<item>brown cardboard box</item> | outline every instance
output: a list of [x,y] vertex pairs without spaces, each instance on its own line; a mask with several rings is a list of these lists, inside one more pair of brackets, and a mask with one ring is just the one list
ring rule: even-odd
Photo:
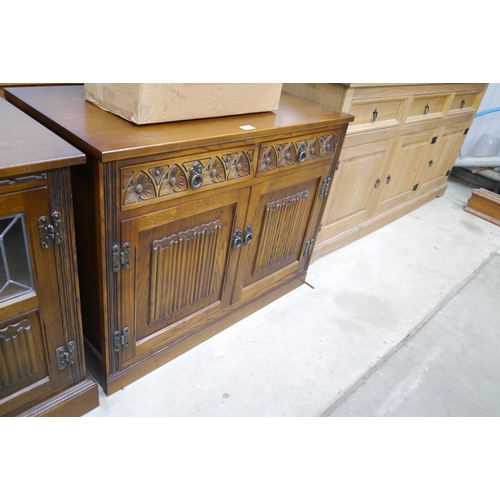
[[181,84],[159,83],[108,84],[100,83],[84,84],[85,99],[101,108],[137,124],[147,124],[251,113],[270,111],[278,109],[282,84],[211,84],[197,83]]

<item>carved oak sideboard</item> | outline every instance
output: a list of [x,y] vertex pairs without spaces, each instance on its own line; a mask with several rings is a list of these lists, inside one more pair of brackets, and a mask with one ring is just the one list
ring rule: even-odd
[[84,331],[89,357],[89,364],[108,395],[118,390],[293,289],[303,284],[333,174],[351,116],[284,93],[278,111],[173,123],[137,126],[84,101],[83,87],[6,89],[6,98],[86,153],[88,163],[73,170],[76,230],[80,275]]
[[79,416],[98,406],[98,384],[86,373],[80,311],[71,197],[70,169],[85,162],[85,155],[3,99],[0,99],[0,416]]

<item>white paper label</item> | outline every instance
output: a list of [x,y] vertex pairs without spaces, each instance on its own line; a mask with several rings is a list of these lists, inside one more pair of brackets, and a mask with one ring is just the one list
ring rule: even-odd
[[250,125],[243,125],[245,126],[240,126],[241,129],[246,130],[255,130],[255,127],[254,127]]

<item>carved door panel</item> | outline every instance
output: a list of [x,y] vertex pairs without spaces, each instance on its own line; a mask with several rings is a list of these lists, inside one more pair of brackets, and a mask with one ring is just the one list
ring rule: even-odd
[[307,241],[313,238],[325,197],[319,197],[321,183],[329,175],[330,165],[306,169],[300,173],[262,183],[252,189],[247,220],[243,229],[243,236],[250,226],[252,230],[252,242],[242,245],[241,263],[238,272],[237,282],[233,298],[233,304],[239,300],[247,300],[258,295],[265,289],[292,274],[304,269],[310,256],[304,254]]
[[231,246],[234,227],[243,224],[246,213],[249,189],[240,189],[233,192],[215,196],[174,208],[163,210],[123,221],[121,225],[121,238],[131,243],[131,269],[120,271],[119,280],[122,325],[130,328],[129,346],[121,351],[120,370],[137,360],[192,334],[211,322],[216,315],[229,304],[235,274],[240,252]]
[[47,189],[43,188],[1,195],[0,196],[0,417],[16,414],[71,386],[69,369],[58,370],[56,348],[63,347],[65,352],[63,328],[59,306],[59,294],[53,245],[42,250],[38,229],[38,217],[50,215],[47,197]]

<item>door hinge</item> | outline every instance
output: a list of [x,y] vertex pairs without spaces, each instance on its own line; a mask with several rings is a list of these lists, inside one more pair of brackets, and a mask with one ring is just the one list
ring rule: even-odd
[[319,197],[321,198],[327,196],[329,191],[329,189],[331,182],[331,177],[329,177],[324,179],[322,184]]
[[61,214],[55,210],[50,217],[44,216],[39,217],[38,222],[39,236],[42,249],[47,249],[51,246],[53,241],[56,245],[61,245],[63,241],[63,235],[61,225]]
[[308,256],[312,254],[313,244],[314,246],[314,239],[311,239],[307,241],[304,252],[303,256]]
[[113,272],[118,272],[122,268],[126,269],[130,268],[130,256],[131,244],[127,241],[123,246],[123,250],[118,244],[114,244],[112,250],[112,268]]
[[468,128],[464,130],[464,135],[467,135],[469,130],[469,128]]
[[118,352],[123,349],[129,347],[130,337],[130,327],[126,327],[121,331],[115,331],[113,335],[113,348],[114,352]]
[[74,364],[75,360],[75,353],[76,345],[74,341],[70,341],[67,345],[67,349],[66,351],[62,345],[56,349],[56,356],[57,370],[61,371],[66,368],[70,364]]

